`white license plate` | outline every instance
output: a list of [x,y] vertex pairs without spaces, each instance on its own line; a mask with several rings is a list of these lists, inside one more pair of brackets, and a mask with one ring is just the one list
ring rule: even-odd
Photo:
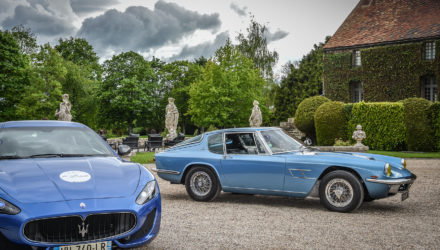
[[406,200],[409,196],[409,191],[405,192],[403,192],[401,196],[401,201],[402,201]]
[[55,247],[54,250],[111,250],[111,241],[107,241],[105,242],[98,242],[82,244],[74,245],[70,245]]

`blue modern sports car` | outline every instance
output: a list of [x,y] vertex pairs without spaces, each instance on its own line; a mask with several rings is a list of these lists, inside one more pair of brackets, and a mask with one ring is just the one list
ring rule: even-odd
[[63,250],[83,249],[92,250],[104,250],[111,249],[112,245],[124,248],[139,246],[150,241],[158,234],[161,220],[161,199],[157,183],[153,175],[141,165],[122,160],[99,135],[86,126],[78,123],[55,121],[17,121],[0,123],[0,249],[8,249],[20,248],[25,245],[37,248]]
[[406,169],[406,163],[404,159],[379,155],[360,153],[329,153],[312,151],[287,135],[280,128],[238,128],[208,132],[185,141],[155,155],[157,176],[174,183],[184,184],[190,197],[197,201],[210,201],[217,197],[222,190],[226,192],[286,196],[304,198],[308,196],[319,196],[322,204],[329,210],[340,212],[347,212],[357,209],[363,202],[388,197],[398,193],[402,193],[402,200],[408,198],[410,186],[417,177]]

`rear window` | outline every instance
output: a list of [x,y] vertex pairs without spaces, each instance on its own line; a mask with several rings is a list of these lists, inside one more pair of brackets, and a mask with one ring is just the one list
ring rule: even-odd
[[218,134],[210,135],[208,138],[208,150],[213,153],[218,154],[224,154],[223,145],[222,134],[220,133]]
[[182,142],[175,145],[174,147],[178,147],[190,144],[197,143],[201,141],[203,137],[203,133],[202,135],[199,135],[188,139]]

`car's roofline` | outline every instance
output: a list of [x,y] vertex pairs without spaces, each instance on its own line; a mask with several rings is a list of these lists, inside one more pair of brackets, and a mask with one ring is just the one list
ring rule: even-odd
[[275,127],[243,127],[241,128],[231,128],[223,129],[207,132],[205,133],[206,135],[218,133],[237,132],[247,132],[262,131],[273,130],[277,130],[281,128]]
[[84,128],[88,127],[80,123],[63,121],[49,120],[24,120],[22,121],[12,121],[4,122],[0,123],[0,128],[10,128],[31,127],[80,127]]

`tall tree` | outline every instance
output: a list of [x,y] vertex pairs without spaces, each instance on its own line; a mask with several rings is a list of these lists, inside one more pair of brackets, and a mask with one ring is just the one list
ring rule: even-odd
[[156,88],[155,74],[149,63],[140,55],[131,51],[111,57],[113,59],[105,61],[103,66],[104,72],[104,79],[99,89],[98,97],[100,118],[100,123],[108,128],[129,128],[130,130],[139,123],[146,125],[150,125],[154,106],[156,100],[152,99],[153,93]]
[[89,73],[88,78],[100,80],[101,76],[101,69],[99,63],[99,58],[91,45],[85,39],[81,38],[75,38],[71,37],[68,39],[59,39],[59,44],[54,47],[61,55],[65,60],[70,61],[81,67],[82,71],[88,71]]
[[[285,75],[282,79],[279,87],[274,88],[275,114],[276,122],[284,121],[288,118],[294,116],[296,109],[301,101],[309,97],[321,94],[322,92],[322,82],[323,60],[323,47],[325,43],[320,43],[314,45],[312,50],[297,63],[288,63],[285,67]],[[326,42],[328,41],[330,37],[326,37]]]
[[253,100],[258,100],[262,107],[263,117],[267,117],[267,108],[265,108],[265,100],[263,94],[263,88],[266,83],[261,77],[260,71],[256,69],[252,61],[246,57],[228,41],[225,46],[220,48],[216,53],[214,59],[208,61],[205,67],[202,78],[196,81],[190,88],[189,113],[192,117],[192,121],[199,126],[208,127],[212,125],[218,127],[250,126],[248,120],[251,113]]
[[273,66],[277,63],[278,59],[278,53],[275,51],[269,51],[267,44],[267,40],[265,34],[268,31],[266,26],[262,25],[255,21],[252,16],[251,22],[247,30],[247,34],[239,33],[236,38],[239,43],[237,46],[238,50],[253,61],[254,65],[261,70],[261,74],[265,79],[272,80],[273,78]]
[[36,37],[34,33],[33,34],[30,28],[27,28],[22,25],[19,25],[12,28],[11,33],[13,35],[17,42],[21,50],[24,54],[30,55],[37,52],[38,46],[36,42]]
[[11,33],[7,31],[0,31],[0,104],[0,121],[14,120],[19,118],[16,113],[16,109],[17,105],[21,99],[23,90],[30,84],[27,78],[27,73],[29,66],[29,58],[21,52],[18,44]]
[[62,89],[61,82],[65,80],[65,76],[67,71],[63,59],[56,50],[52,48],[49,44],[46,44],[42,46],[41,45],[39,53],[33,55],[32,62],[32,69],[29,73],[30,86],[24,91],[24,95],[19,104],[17,110],[18,115],[23,119],[55,119],[54,113],[62,99]]
[[163,76],[165,84],[170,86],[169,96],[175,98],[175,103],[178,109],[180,114],[179,119],[179,125],[181,128],[183,133],[186,133],[186,127],[195,127],[191,121],[191,117],[187,114],[188,110],[188,101],[190,96],[189,92],[191,84],[196,81],[201,77],[202,73],[202,67],[195,63],[190,62],[186,61],[175,61],[167,64],[163,69]]

